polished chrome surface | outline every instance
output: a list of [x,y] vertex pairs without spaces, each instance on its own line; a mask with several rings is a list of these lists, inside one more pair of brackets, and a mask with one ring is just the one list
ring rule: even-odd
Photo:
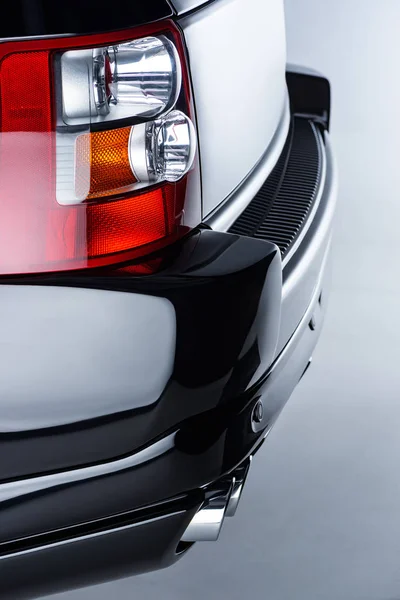
[[89,124],[91,114],[96,113],[96,108],[93,90],[93,49],[78,50],[68,51],[62,54],[60,60],[60,80],[62,88],[62,107],[63,119],[65,123],[71,123],[82,122]]
[[155,118],[173,107],[180,92],[182,77],[180,59],[174,44],[164,36],[142,38],[130,42],[108,47],[82,50],[72,50],[62,53],[60,61],[60,81],[62,93],[63,120],[66,125],[87,125],[91,123],[103,122],[135,117]]
[[236,469],[233,474],[234,479],[233,482],[232,491],[228,503],[225,516],[228,517],[234,517],[237,511],[239,503],[241,499],[244,487],[252,460],[251,455],[244,465]]
[[[203,187],[203,218],[205,218],[233,192],[255,166],[270,145],[280,122],[287,95],[285,75],[286,57],[283,1],[278,0],[219,0],[177,20],[184,33],[188,54],[197,119]],[[282,135],[282,150],[286,136]],[[271,170],[275,164],[271,160]]]
[[217,541],[223,524],[231,493],[233,489],[233,479],[231,478],[219,482],[207,492],[206,499],[203,505],[193,518],[182,537],[182,541],[187,542],[210,541]]
[[13,499],[52,488],[104,476],[113,473],[125,471],[148,462],[166,453],[174,447],[175,432],[152,445],[137,453],[122,459],[88,467],[79,469],[75,469],[55,474],[18,480],[12,482],[0,484],[0,503]]
[[218,539],[225,517],[231,517],[235,516],[242,494],[250,466],[252,457],[250,455],[245,462],[234,470],[226,479],[210,485],[206,490],[206,497],[202,506],[193,518],[182,538],[183,542],[215,541]]
[[253,169],[248,175],[218,207],[206,218],[206,222],[212,229],[222,231],[227,231],[247,206],[257,193],[274,167],[281,153],[288,134],[290,119],[290,110],[288,97],[287,97],[278,127],[273,137],[269,146],[265,151],[262,157]]
[[112,70],[110,114],[113,110],[113,105],[126,105],[129,109],[131,116],[142,114],[153,118],[168,110],[175,104],[180,91],[182,78],[181,68],[179,56],[173,43],[165,37],[149,37],[111,47],[110,52]]
[[[106,116],[110,110],[109,104],[111,99],[110,82],[107,82],[107,77],[114,76],[114,68],[111,72],[111,61],[110,56],[115,56],[114,48],[108,49],[101,48],[93,50],[92,62],[93,88],[88,91],[90,95],[94,94],[95,106],[95,114]],[[113,63],[115,65],[115,58]],[[106,72],[108,68],[109,73]]]

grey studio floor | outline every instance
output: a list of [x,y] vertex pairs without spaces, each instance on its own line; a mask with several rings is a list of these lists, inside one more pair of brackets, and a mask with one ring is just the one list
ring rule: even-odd
[[333,87],[332,134],[340,172],[340,191],[334,245],[333,287],[326,324],[311,368],[291,399],[254,463],[237,517],[226,523],[218,544],[199,544],[173,569],[58,596],[62,600],[156,599],[169,600],[242,600],[251,596],[273,600],[400,600],[400,359],[400,227],[400,0],[286,0],[288,61],[313,66],[330,77]]

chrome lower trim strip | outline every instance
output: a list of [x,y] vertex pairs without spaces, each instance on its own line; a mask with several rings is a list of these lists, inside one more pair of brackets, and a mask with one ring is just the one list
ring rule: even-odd
[[269,146],[259,161],[254,168],[248,175],[220,205],[205,218],[205,223],[213,229],[219,231],[226,232],[240,215],[257,193],[275,166],[283,149],[289,130],[291,116],[288,96],[287,95],[280,123]]
[[152,460],[166,453],[174,447],[175,432],[150,446],[134,454],[122,459],[79,469],[76,469],[54,474],[30,478],[6,483],[0,485],[0,503],[19,497],[45,490],[51,488],[78,482],[84,480],[91,479],[118,472],[125,471]]

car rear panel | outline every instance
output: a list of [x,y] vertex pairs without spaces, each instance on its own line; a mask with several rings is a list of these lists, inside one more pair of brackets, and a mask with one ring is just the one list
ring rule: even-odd
[[[267,150],[272,141],[286,107],[287,91],[285,79],[286,48],[283,4],[281,0],[219,0],[177,20],[184,32],[189,58],[198,124],[203,193],[203,216],[208,215],[242,182]],[[282,149],[286,135],[281,138]]]

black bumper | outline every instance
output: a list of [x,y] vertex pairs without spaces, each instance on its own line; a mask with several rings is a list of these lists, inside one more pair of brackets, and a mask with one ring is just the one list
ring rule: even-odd
[[[173,264],[161,273],[147,278],[127,276],[91,280],[91,286],[100,291],[109,285],[117,296],[118,291],[148,297],[161,296],[173,305],[176,322],[175,366],[163,393],[154,403],[142,406],[134,396],[131,411],[117,412],[119,398],[115,399],[115,413],[87,420],[41,429],[2,434],[2,454],[0,494],[0,544],[16,538],[73,525],[155,503],[207,484],[233,468],[256,446],[263,432],[254,432],[248,426],[247,413],[256,399],[252,389],[259,387],[259,374],[265,374],[273,360],[279,332],[282,279],[280,253],[271,243],[204,230],[196,233],[183,243]],[[149,363],[151,370],[142,376],[151,380],[160,365]],[[55,402],[53,420],[59,419],[60,407]],[[82,393],[81,401],[93,402],[92,396]],[[50,287],[43,285],[39,291],[46,295]],[[25,288],[25,294],[36,293],[36,288]],[[46,399],[47,417],[52,408]],[[69,294],[72,288],[64,288],[62,293]],[[173,443],[162,444],[173,436]],[[138,353],[143,342],[137,342]],[[34,401],[39,408],[40,398]],[[86,332],[82,322],[82,336]],[[71,279],[69,285],[78,283]]]
[[31,540],[30,545],[18,546],[17,542],[11,550],[12,554],[1,559],[0,568],[1,596],[3,600],[16,600],[29,599],[121,578],[148,571],[166,568],[178,560],[185,552],[188,546],[179,542],[190,521],[200,506],[199,499],[194,497],[184,497],[166,505],[164,511],[150,508],[140,518],[133,512],[102,522],[61,533],[47,535],[45,539]]

